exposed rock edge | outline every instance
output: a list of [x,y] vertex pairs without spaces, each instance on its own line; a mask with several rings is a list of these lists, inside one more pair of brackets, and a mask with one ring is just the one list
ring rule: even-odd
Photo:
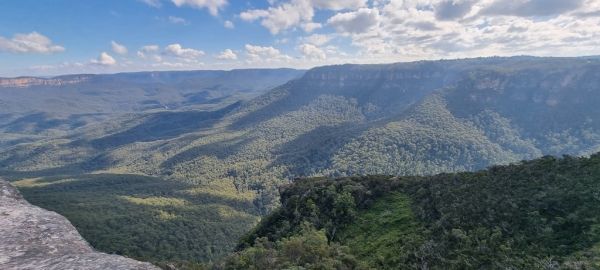
[[121,256],[102,253],[95,250],[89,245],[66,218],[54,212],[31,205],[24,199],[16,188],[6,181],[0,180],[0,269],[6,270],[15,269],[131,269],[160,269],[152,264],[138,261]]

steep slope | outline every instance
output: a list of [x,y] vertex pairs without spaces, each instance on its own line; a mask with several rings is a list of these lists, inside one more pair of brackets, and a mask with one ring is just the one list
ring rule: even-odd
[[454,117],[446,107],[445,101],[437,95],[433,95],[426,98],[420,103],[409,110],[398,120],[387,122],[383,126],[370,128],[334,153],[332,160],[332,170],[344,172],[349,175],[356,174],[394,174],[398,175],[409,174],[428,174],[453,171],[462,171],[482,168],[491,164],[498,164],[519,159],[523,157],[491,141],[484,133],[471,123]]
[[7,182],[0,180],[0,212],[2,216],[0,223],[0,268],[5,269],[119,269],[156,269],[160,269],[148,263],[144,263],[120,256],[101,253],[94,250],[88,244],[79,234],[67,219],[55,213],[31,205],[21,197],[18,191]]
[[[565,157],[561,158],[547,157],[508,166],[497,166],[480,172],[436,175],[428,177],[359,177],[335,179],[309,179],[297,181],[282,192],[281,207],[263,220],[241,243],[240,251],[213,267],[229,269],[242,265],[247,268],[275,269],[279,266],[312,268],[332,260],[338,260],[335,269],[597,269],[600,265],[600,210],[597,206],[600,190],[600,153],[587,158]],[[326,240],[317,245],[310,241],[316,235],[326,236]],[[328,253],[322,250],[340,250],[347,259]],[[304,244],[290,247],[291,239]]]
[[[521,69],[483,70],[473,72],[453,88],[443,93],[444,97],[447,101],[449,109],[459,118],[480,118],[482,114],[497,113],[496,119],[506,119],[520,132],[522,137],[531,140],[538,149],[547,154],[578,153],[591,153],[596,149],[599,137],[597,132],[600,127],[597,117],[600,113],[599,107],[595,106],[600,100],[598,93],[600,79],[597,75],[600,66],[599,62],[567,62],[557,60],[539,64],[532,67],[527,66]],[[539,67],[543,64],[548,66]]]
[[[410,84],[410,80],[378,79],[371,83],[371,88],[359,87],[353,90],[361,93],[351,95],[369,121],[362,127],[354,125],[349,129],[334,132],[334,136],[324,148],[322,144],[303,144],[296,149],[309,149],[299,156],[296,163],[304,164],[303,159],[316,151],[322,154],[320,160],[329,160],[326,164],[304,166],[326,175],[339,175],[360,173],[421,174],[440,172],[479,169],[489,165],[536,157],[545,154],[588,154],[597,150],[600,143],[598,132],[597,90],[600,83],[595,75],[600,69],[599,62],[581,58],[577,59],[515,57],[434,62],[449,70],[437,70],[431,74],[446,74],[438,89],[421,88],[412,94],[401,89],[404,82]],[[309,71],[305,77],[325,78],[323,91],[328,92],[336,85],[346,85],[344,74],[358,68],[351,65],[341,72],[333,73],[345,67],[325,68],[320,77],[314,75],[319,69]],[[419,78],[416,74],[399,76],[402,64],[360,67],[374,69],[386,75],[373,75],[372,78]],[[381,92],[386,92],[384,96],[399,98],[377,103],[370,102]],[[421,87],[434,84],[436,76],[424,76],[422,82],[415,83]],[[292,97],[294,92],[312,91],[308,88],[290,86],[286,97]],[[401,102],[414,99],[418,101],[403,104]],[[294,102],[297,98],[280,98]],[[431,70],[430,66],[416,69]],[[389,89],[385,84],[396,85]],[[422,97],[414,94],[425,92]],[[399,92],[408,95],[398,97]]]

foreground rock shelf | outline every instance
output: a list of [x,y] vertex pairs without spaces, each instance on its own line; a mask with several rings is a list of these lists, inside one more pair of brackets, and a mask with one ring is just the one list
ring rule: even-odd
[[82,237],[66,218],[56,213],[29,204],[10,183],[0,180],[0,269],[138,269],[160,269],[153,265],[116,255],[111,255],[95,251]]

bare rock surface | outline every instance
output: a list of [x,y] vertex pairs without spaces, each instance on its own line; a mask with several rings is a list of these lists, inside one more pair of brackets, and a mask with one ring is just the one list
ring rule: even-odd
[[102,253],[94,250],[82,237],[66,218],[56,213],[29,204],[10,183],[0,180],[0,269],[4,270],[17,269],[59,269],[63,270],[70,269],[160,269],[149,263],[141,262],[121,256]]
[[0,87],[15,88],[25,88],[33,86],[61,86],[80,83],[89,80],[90,76],[86,75],[74,75],[70,76],[64,76],[61,78],[41,78],[31,77],[9,78],[0,78]]

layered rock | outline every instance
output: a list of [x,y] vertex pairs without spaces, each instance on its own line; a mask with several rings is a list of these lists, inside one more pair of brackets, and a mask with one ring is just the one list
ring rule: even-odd
[[85,75],[75,75],[73,76],[66,76],[62,78],[50,78],[48,79],[44,78],[30,77],[8,78],[0,78],[0,87],[21,88],[25,88],[33,86],[61,86],[73,84],[76,84],[87,81],[91,76]]
[[56,213],[29,204],[14,187],[7,182],[0,180],[0,269],[125,269],[160,269],[153,265],[116,255],[111,255],[95,251],[82,237],[66,218]]

